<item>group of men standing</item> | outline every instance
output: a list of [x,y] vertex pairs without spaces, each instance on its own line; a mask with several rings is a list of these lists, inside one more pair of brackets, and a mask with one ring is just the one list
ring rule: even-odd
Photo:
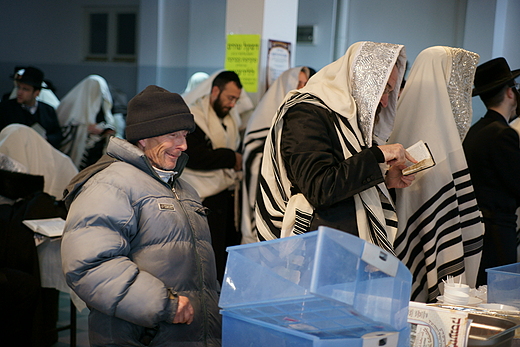
[[[234,221],[236,190],[242,163],[239,131],[240,119],[233,109],[243,87],[235,72],[225,71],[215,77],[210,92],[188,107],[179,95],[155,86],[149,86],[131,100],[128,106],[126,140],[112,138],[103,159],[81,172],[70,184],[66,201],[70,209],[62,242],[63,267],[68,284],[90,307],[89,337],[91,345],[219,346],[221,332],[217,301],[220,282],[224,275],[226,246],[241,243]],[[407,162],[416,162],[400,143],[386,144],[394,125],[400,85],[405,73],[406,58],[403,45],[368,42],[360,42],[351,46],[343,57],[319,70],[303,88],[289,92],[274,117],[264,150],[255,217],[260,241],[304,233],[325,225],[354,234],[393,253],[398,227],[392,190],[410,187],[416,175],[402,175]],[[520,166],[519,135],[506,124],[517,112],[518,94],[513,81],[520,73],[512,71],[499,58],[477,68],[474,93],[480,95],[489,110],[485,117],[472,127],[463,143],[478,202],[483,212],[485,227],[483,268],[516,261],[516,210],[520,195],[514,169]],[[510,251],[499,252],[508,259],[493,260],[499,244]]]

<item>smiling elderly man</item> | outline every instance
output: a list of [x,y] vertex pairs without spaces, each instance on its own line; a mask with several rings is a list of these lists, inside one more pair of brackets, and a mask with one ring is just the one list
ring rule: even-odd
[[217,304],[218,299],[215,260],[205,211],[194,189],[179,177],[186,163],[187,134],[195,129],[193,116],[182,98],[157,86],[150,86],[129,101],[126,132],[128,141],[111,137],[105,156],[74,178],[67,190],[66,202],[70,207],[62,243],[62,262],[68,285],[90,306],[89,325],[89,339],[92,346],[134,346],[152,344],[156,346],[220,346],[221,322]]

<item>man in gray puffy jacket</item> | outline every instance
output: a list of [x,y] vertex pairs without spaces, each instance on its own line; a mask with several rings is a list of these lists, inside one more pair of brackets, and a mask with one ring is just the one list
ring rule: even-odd
[[127,141],[114,137],[110,140],[106,155],[97,162],[79,173],[67,187],[65,201],[69,209],[62,245],[62,265],[68,284],[89,307],[89,339],[92,346],[221,346],[221,318],[218,311],[218,284],[206,213],[195,190],[179,177],[188,159],[184,152],[187,147],[186,136],[196,128],[193,117],[181,96],[156,86],[149,86],[129,101],[126,133]]

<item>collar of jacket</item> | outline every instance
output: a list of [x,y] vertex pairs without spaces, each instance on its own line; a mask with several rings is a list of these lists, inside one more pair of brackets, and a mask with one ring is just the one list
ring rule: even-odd
[[[170,186],[162,180],[153,168],[149,160],[139,148],[122,139],[112,137],[107,148],[107,154],[103,155],[97,162],[78,173],[71,181],[64,191],[63,199],[67,208],[69,208],[81,186],[97,173],[103,170],[116,161],[123,161],[134,166],[147,173],[151,176],[155,178],[163,184]],[[172,170],[178,172],[173,176],[172,185],[182,173],[189,158],[187,154],[183,152],[177,161],[176,167]]]
[[495,121],[500,121],[504,123],[505,124],[509,124],[508,122],[503,115],[496,111],[489,109],[488,109],[484,117],[487,118],[489,118]]

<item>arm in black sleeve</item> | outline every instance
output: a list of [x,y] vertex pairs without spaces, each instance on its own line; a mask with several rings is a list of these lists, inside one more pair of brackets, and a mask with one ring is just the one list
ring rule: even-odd
[[[520,182],[515,174],[520,172],[520,140],[518,132],[509,127],[498,133],[493,144],[496,148],[491,157],[493,161],[493,166],[496,168],[497,178],[502,184],[503,187],[511,192],[516,196],[517,200],[520,200]],[[503,168],[507,164],[507,170],[497,168]]]
[[338,137],[331,119],[334,115],[319,107],[306,104],[301,104],[293,107],[286,113],[282,132],[281,151],[288,174],[290,180],[315,208],[326,207],[348,198],[360,192],[383,182],[384,178],[378,163],[381,159],[382,153],[378,148],[365,149],[345,160]]
[[197,126],[195,131],[187,136],[187,143],[188,147],[186,151],[185,151],[190,157],[186,167],[197,170],[209,170],[227,168],[233,168],[236,161],[235,151],[228,148],[221,148],[213,149],[211,142],[204,132]]
[[59,123],[56,112],[53,107],[42,102],[39,106],[39,119],[37,120],[40,124],[46,131],[46,137],[48,142],[54,147],[58,149],[60,148],[60,145],[63,139],[63,135]]

